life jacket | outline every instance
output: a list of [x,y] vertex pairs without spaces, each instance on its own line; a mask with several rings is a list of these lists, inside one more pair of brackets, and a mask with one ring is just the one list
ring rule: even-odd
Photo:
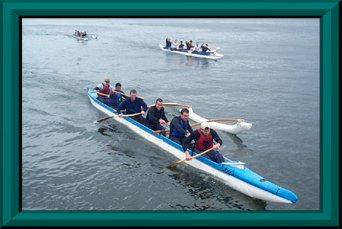
[[204,133],[200,130],[202,129],[197,129],[197,130],[200,135],[199,139],[195,142],[195,148],[201,151],[204,151],[213,147],[213,138],[210,132],[209,135],[204,135]]
[[[175,128],[170,127],[173,129],[170,132],[170,136],[180,137],[184,137],[186,136]],[[178,117],[177,120],[178,120],[181,127],[186,131],[188,128],[188,126],[187,121],[183,121],[182,119]]]
[[[108,85],[110,84],[106,85],[102,83],[103,86],[101,90],[99,90],[100,93],[105,94],[110,94],[110,85]],[[98,95],[103,97],[103,95],[99,95],[101,94]]]

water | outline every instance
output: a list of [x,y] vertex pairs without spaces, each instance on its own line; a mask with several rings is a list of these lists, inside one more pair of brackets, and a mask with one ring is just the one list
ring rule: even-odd
[[[319,210],[320,203],[319,110],[319,19],[23,19],[22,112],[22,205],[24,210],[260,210]],[[121,82],[124,92],[135,88],[148,104],[153,104],[156,98],[160,97],[169,102],[192,104],[195,112],[205,118],[243,118],[254,125],[252,129],[236,136],[218,131],[223,141],[221,152],[224,156],[245,162],[249,168],[271,181],[296,193],[300,199],[294,204],[279,204],[255,200],[229,188],[211,177],[185,165],[180,165],[175,169],[158,172],[177,159],[162,149],[143,140],[138,135],[112,120],[95,124],[94,121],[106,116],[91,105],[86,95],[85,87],[99,84],[107,76],[114,82]],[[185,41],[190,39],[208,44],[213,48],[219,47],[224,57],[217,61],[193,58],[160,51],[158,46],[167,36]],[[99,38],[83,42],[70,37],[75,29],[97,34]],[[166,108],[169,119],[178,114],[176,108]]]

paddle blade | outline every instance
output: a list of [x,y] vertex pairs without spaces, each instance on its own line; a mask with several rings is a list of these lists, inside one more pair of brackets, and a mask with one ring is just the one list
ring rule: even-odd
[[178,164],[183,162],[184,161],[186,160],[184,158],[183,160],[179,160],[167,166],[167,168],[175,168]]
[[115,116],[111,116],[107,117],[94,121],[94,123],[98,123],[109,119],[114,117]]

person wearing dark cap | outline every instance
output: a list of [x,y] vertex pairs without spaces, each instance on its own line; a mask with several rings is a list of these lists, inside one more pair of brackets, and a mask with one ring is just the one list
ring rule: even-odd
[[121,90],[122,85],[119,82],[115,84],[115,88],[113,88],[110,94],[109,101],[109,105],[115,109],[119,106],[121,102],[125,100],[125,99],[129,97]]
[[180,116],[176,117],[173,118],[170,125],[170,133],[169,138],[179,144],[182,145],[184,140],[186,137],[187,136],[193,132],[193,130],[190,124],[189,123],[189,111],[187,108],[183,108],[180,112]]
[[[186,160],[190,160],[194,157],[192,157],[187,150],[193,139],[195,142],[194,146],[194,150],[196,153],[200,153],[209,149],[213,147],[213,150],[212,150],[207,153],[202,155],[203,156],[217,163],[220,163],[225,161],[223,157],[218,151],[221,145],[222,145],[222,141],[215,130],[211,129],[209,123],[207,122],[202,122],[201,124],[201,128],[199,128],[186,138],[182,146],[186,156]],[[213,139],[217,143],[215,144],[213,143]]]
[[98,97],[97,99],[104,103],[108,105],[109,103],[109,101],[108,101],[110,93],[113,87],[110,85],[110,81],[108,78],[104,80],[104,82],[96,86],[93,90],[98,93]]
[[128,98],[119,105],[117,109],[117,112],[121,118],[122,116],[121,110],[126,110],[126,114],[137,114],[135,115],[130,117],[133,119],[146,126],[148,126],[148,124],[146,120],[142,115],[147,111],[147,106],[143,99],[139,97],[137,97],[137,91],[134,89],[133,88],[130,92],[130,97]]
[[[169,122],[165,114],[164,108],[163,105],[163,100],[160,98],[158,98],[155,103],[155,105],[150,107],[148,110],[147,114],[146,119],[148,123],[150,128],[155,131],[156,130],[165,130],[165,128],[161,125],[164,124],[169,125]],[[163,133],[164,135],[166,134],[164,133]]]
[[208,44],[203,44],[201,45],[202,51],[203,53],[204,51],[204,53],[211,50],[210,49],[208,46]]
[[188,41],[186,41],[186,49],[189,50],[190,50],[194,47],[192,43],[192,40]]

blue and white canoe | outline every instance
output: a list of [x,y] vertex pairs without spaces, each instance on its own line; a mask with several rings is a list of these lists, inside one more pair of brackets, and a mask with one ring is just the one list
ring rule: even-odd
[[168,48],[166,48],[161,44],[159,44],[159,46],[162,51],[179,54],[187,56],[189,56],[201,58],[216,60],[222,58],[224,55],[218,53],[214,51],[204,52],[206,53],[198,52],[193,52],[186,50],[179,51],[177,50],[172,50]]
[[[298,197],[291,191],[274,184],[247,168],[243,162],[235,161],[225,158],[226,161],[220,164],[212,161],[202,156],[199,156],[189,161],[185,161],[186,164],[213,176],[213,177],[234,189],[250,197],[266,201],[282,203],[294,203],[297,201]],[[150,142],[155,144],[179,159],[184,159],[185,155],[182,149],[182,146],[172,141],[168,138],[160,134],[153,133],[151,129],[141,124],[129,117],[120,117],[115,113],[114,109],[97,100],[97,95],[90,87],[88,90],[88,96],[92,105],[96,108],[109,116],[115,117],[114,120],[126,126],[136,133]],[[197,155],[194,151],[192,155]]]

